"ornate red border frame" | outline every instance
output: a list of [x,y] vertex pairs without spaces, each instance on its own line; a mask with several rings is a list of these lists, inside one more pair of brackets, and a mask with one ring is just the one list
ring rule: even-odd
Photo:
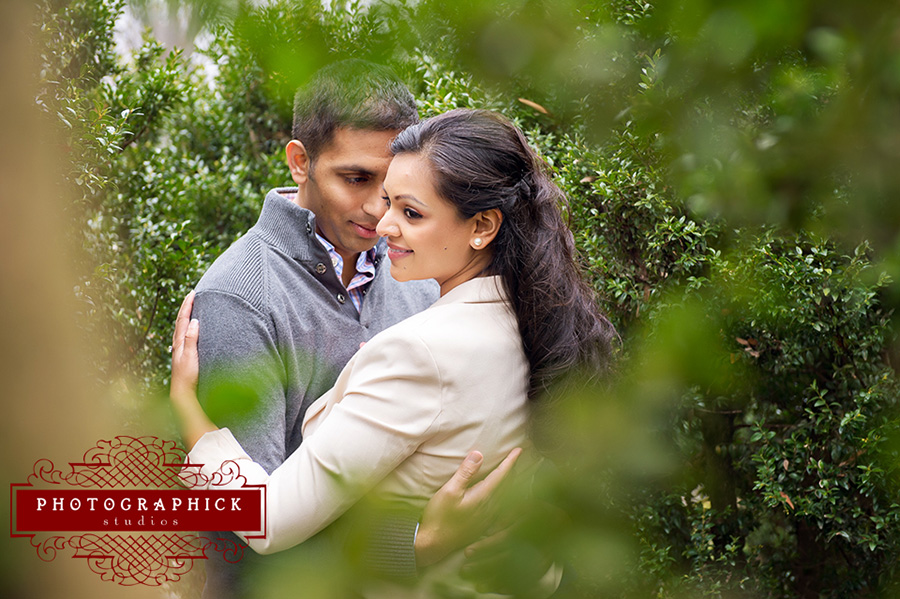
[[[14,497],[17,488],[52,485],[71,488],[122,489],[182,489],[186,486],[180,475],[187,458],[186,453],[173,442],[149,436],[141,437],[119,436],[112,440],[102,440],[86,451],[81,462],[72,462],[68,474],[56,469],[51,461],[43,459],[37,461],[27,483],[11,485],[10,531],[12,537],[27,537],[41,560],[53,561],[59,552],[67,548],[74,550],[72,557],[86,560],[91,570],[105,580],[128,586],[142,585],[157,586],[170,581],[177,581],[191,569],[195,559],[208,559],[210,552],[221,552],[225,560],[232,563],[241,560],[247,545],[222,538],[212,538],[198,534],[163,532],[84,533],[65,536],[49,533],[18,533],[15,528]],[[239,478],[239,470],[235,467],[218,474],[213,484],[225,484]],[[182,476],[194,477],[203,475],[185,471]]]

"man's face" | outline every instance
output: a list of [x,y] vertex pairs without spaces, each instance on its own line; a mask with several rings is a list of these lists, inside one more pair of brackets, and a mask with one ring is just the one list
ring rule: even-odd
[[386,209],[382,196],[382,184],[392,157],[389,148],[390,142],[399,131],[378,131],[341,128],[337,130],[331,143],[320,153],[305,181],[297,181],[300,186],[297,203],[315,213],[318,232],[335,246],[337,252],[347,261],[357,254],[371,249],[379,238],[374,228]]

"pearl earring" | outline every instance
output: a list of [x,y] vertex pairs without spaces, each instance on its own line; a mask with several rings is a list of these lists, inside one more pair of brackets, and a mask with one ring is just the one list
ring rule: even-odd
[[481,238],[476,238],[473,240],[473,244],[477,247],[479,247],[482,245],[483,241]]

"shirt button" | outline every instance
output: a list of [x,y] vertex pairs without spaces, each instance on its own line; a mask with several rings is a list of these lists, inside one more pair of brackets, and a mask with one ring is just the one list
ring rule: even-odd
[[325,273],[327,269],[326,265],[323,263],[318,263],[315,267],[315,271],[320,275]]
[[307,223],[306,226],[307,233],[310,234],[312,233],[312,227],[310,223]]
[[337,301],[338,299],[339,303],[344,304],[346,300],[345,296],[344,295],[339,293],[337,296]]

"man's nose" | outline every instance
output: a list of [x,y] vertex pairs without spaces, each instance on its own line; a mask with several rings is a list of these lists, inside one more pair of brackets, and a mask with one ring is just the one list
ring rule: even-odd
[[387,209],[386,203],[382,195],[381,190],[376,190],[375,192],[368,195],[364,204],[363,205],[363,211],[379,220],[383,217]]

